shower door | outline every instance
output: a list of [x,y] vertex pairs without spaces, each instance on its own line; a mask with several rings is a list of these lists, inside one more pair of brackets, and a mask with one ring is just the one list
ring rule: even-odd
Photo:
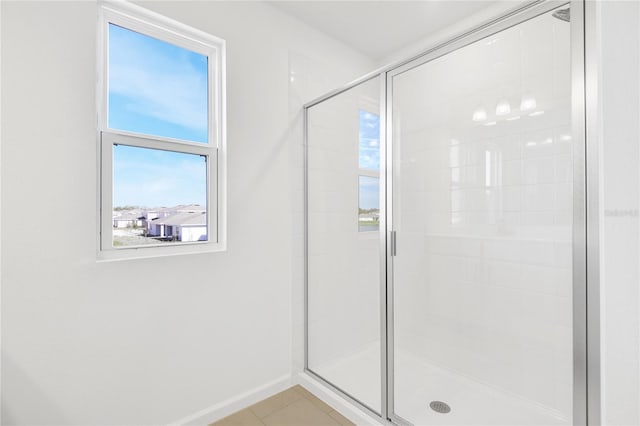
[[307,208],[306,247],[307,251],[306,370],[376,413],[382,413],[382,354],[385,347],[381,332],[381,257],[380,242],[384,235],[384,226],[380,219],[381,178],[380,173],[380,105],[381,79],[377,76],[309,107],[307,111]]
[[393,318],[389,321],[392,338],[390,369],[392,420],[420,425],[450,424],[523,425],[572,424],[573,367],[572,252],[572,168],[570,24],[556,11],[550,11],[437,57],[404,66],[388,73],[388,112],[392,178],[392,226],[395,233],[392,280]]

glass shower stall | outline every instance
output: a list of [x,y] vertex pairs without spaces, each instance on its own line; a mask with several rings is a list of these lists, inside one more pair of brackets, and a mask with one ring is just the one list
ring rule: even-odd
[[305,368],[309,373],[376,416],[401,424],[571,425],[586,422],[584,314],[585,271],[585,201],[583,111],[580,88],[582,28],[580,7],[539,1],[464,34],[413,59],[383,69],[305,106],[306,160],[306,305]]

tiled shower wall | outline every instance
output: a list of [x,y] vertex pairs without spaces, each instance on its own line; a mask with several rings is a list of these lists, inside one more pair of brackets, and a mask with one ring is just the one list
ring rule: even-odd
[[[546,15],[510,29],[394,78],[395,226],[398,232],[398,253],[395,269],[396,350],[406,350],[428,362],[536,402],[570,420],[571,410],[572,350],[572,144],[570,128],[570,84],[569,25]],[[497,103],[508,101],[511,112],[496,116]],[[529,109],[521,107],[522,98],[536,98],[536,107]],[[485,120],[472,121],[473,113],[482,108],[488,114]]]

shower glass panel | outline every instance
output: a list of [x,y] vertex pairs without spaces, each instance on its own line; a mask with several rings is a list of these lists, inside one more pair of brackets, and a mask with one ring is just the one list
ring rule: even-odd
[[375,411],[381,413],[381,362],[380,331],[381,322],[380,243],[380,77],[368,81],[309,108],[307,112],[307,351],[307,369]]
[[570,23],[553,17],[551,11],[433,60],[388,77],[392,92],[393,216],[397,253],[393,261],[393,414],[416,425],[444,424],[533,425],[572,424],[572,181]]

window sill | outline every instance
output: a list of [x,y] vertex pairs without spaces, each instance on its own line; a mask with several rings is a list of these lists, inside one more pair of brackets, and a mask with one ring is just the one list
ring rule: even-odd
[[190,255],[206,253],[221,252],[226,251],[226,245],[222,243],[202,243],[182,244],[173,246],[139,247],[124,248],[109,250],[99,250],[97,254],[97,263],[128,260],[143,259],[167,257],[183,255]]

